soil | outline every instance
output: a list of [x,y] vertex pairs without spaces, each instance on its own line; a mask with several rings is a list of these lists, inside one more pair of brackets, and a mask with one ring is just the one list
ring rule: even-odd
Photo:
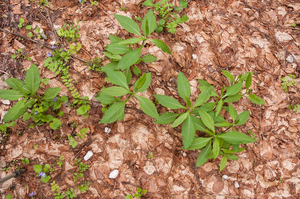
[[[53,131],[48,124],[32,128],[27,127],[32,121],[18,120],[16,125],[8,132],[8,136],[1,135],[0,158],[0,178],[5,177],[18,168],[26,168],[26,173],[1,185],[0,194],[4,199],[8,193],[19,199],[30,198],[28,193],[35,192],[35,198],[54,198],[50,183],[54,179],[62,192],[74,187],[78,198],[124,199],[127,194],[135,194],[137,186],[148,191],[142,198],[174,198],[178,199],[199,198],[207,199],[258,198],[300,198],[300,114],[289,109],[287,105],[300,103],[299,84],[289,88],[286,94],[280,86],[282,77],[292,74],[299,78],[300,64],[300,4],[298,0],[275,0],[271,1],[239,0],[189,0],[188,7],[181,12],[189,17],[189,21],[179,25],[175,34],[165,31],[151,34],[152,38],[163,40],[171,48],[172,56],[163,52],[152,44],[147,44],[143,50],[142,55],[149,53],[159,58],[156,62],[136,65],[144,72],[149,70],[152,74],[151,86],[142,95],[153,100],[152,94],[165,94],[179,99],[176,86],[176,79],[179,71],[183,72],[190,82],[193,96],[197,97],[200,92],[197,79],[203,79],[214,85],[217,90],[229,83],[220,71],[227,70],[236,75],[253,71],[253,82],[251,87],[256,95],[264,99],[266,104],[261,106],[255,105],[245,98],[233,104],[239,113],[250,109],[250,117],[247,123],[238,129],[246,134],[250,129],[257,138],[257,142],[245,145],[246,150],[238,154],[239,160],[229,161],[225,169],[219,173],[220,157],[199,167],[194,167],[200,150],[188,151],[182,149],[181,127],[173,128],[168,125],[155,124],[152,118],[142,113],[136,101],[131,100],[126,109],[124,120],[108,125],[98,124],[102,116],[102,105],[94,98],[102,86],[106,86],[105,75],[88,69],[84,62],[96,57],[104,57],[103,51],[105,46],[110,43],[108,36],[115,33],[123,39],[133,37],[119,25],[113,14],[119,14],[131,17],[144,17],[149,8],[142,5],[143,0],[101,0],[96,6],[87,1],[83,5],[74,0],[53,0],[42,10],[37,0],[0,0],[0,89],[8,88],[4,80],[12,77],[24,80],[26,71],[33,62],[38,66],[42,78],[50,78],[49,87],[61,87],[61,94],[71,96],[61,79],[43,66],[43,61],[52,50],[44,46],[51,46],[57,41],[63,46],[70,44],[55,34],[55,30],[60,29],[64,23],[80,24],[79,40],[83,48],[69,62],[71,77],[78,81],[76,85],[81,95],[89,97],[91,108],[88,119],[76,114],[76,110],[69,107],[63,107],[62,127],[58,130]],[[53,164],[60,156],[64,156],[63,167],[55,166],[49,183],[42,183],[33,170],[35,164]],[[83,158],[88,151],[92,151],[93,155],[86,163],[91,166],[77,182],[73,182],[73,173],[76,172],[75,158]],[[48,38],[31,38],[34,42],[27,39],[29,30],[17,27],[21,16],[26,23],[40,28]],[[83,140],[78,139],[78,146],[74,149],[69,145],[68,134],[76,135],[81,128],[89,128],[90,132]],[[14,103],[7,104],[0,98],[0,111],[1,119]],[[91,184],[88,191],[81,193],[77,187],[83,180],[88,180]],[[19,48],[23,49],[22,54],[33,60],[10,58]],[[119,170],[118,178],[112,179],[108,177],[113,170]],[[27,157],[31,163],[25,164],[19,160]],[[161,106],[157,106],[158,112],[162,113],[166,110]],[[148,158],[149,152],[153,152],[153,158]],[[109,133],[104,132],[106,127],[110,129]]]

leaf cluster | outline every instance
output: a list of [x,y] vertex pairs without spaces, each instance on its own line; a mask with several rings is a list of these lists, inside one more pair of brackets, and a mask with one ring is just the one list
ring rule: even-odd
[[168,28],[168,32],[170,32],[174,34],[176,32],[176,28],[179,23],[183,23],[187,21],[188,21],[189,17],[186,15],[181,16],[183,17],[179,17],[176,15],[180,12],[179,11],[187,7],[187,1],[183,0],[179,0],[179,6],[175,6],[171,3],[168,2],[171,0],[162,0],[153,4],[153,0],[147,0],[142,4],[148,7],[154,7],[154,10],[159,12],[159,15],[160,19],[157,24],[156,32],[161,32],[164,28]]
[[74,43],[79,37],[78,31],[79,32],[80,25],[74,26],[74,23],[70,24],[65,24],[64,22],[64,26],[61,29],[57,30],[58,37],[59,36],[63,37],[67,40],[65,41],[69,41],[71,38]]
[[287,74],[289,75],[280,79],[282,80],[281,86],[286,93],[287,93],[288,86],[289,87],[297,85],[298,82],[295,80],[296,76],[291,74]]
[[[134,197],[139,198],[143,197],[141,196],[147,193],[147,190],[142,190],[141,188],[137,187],[137,191],[134,195]],[[132,195],[130,194],[126,196],[125,199],[133,199]]]
[[39,164],[38,165],[34,165],[33,168],[36,173],[36,177],[38,177],[40,172],[41,172],[45,173],[45,177],[42,177],[41,175],[41,179],[43,183],[45,183],[49,181],[51,177],[50,176],[49,174],[50,170],[50,166],[49,164],[45,164],[44,166]]
[[[13,101],[20,99],[5,115],[3,121],[8,122],[14,121],[23,116],[23,120],[26,121],[32,117],[33,121],[40,125],[44,123],[50,123],[50,127],[55,130],[59,128],[61,124],[59,119],[54,118],[53,114],[57,114],[58,116],[62,116],[63,112],[59,110],[62,102],[68,102],[67,96],[57,97],[61,89],[60,87],[50,88],[46,90],[43,96],[41,96],[36,92],[40,86],[41,81],[38,70],[37,66],[32,64],[30,68],[26,74],[25,82],[15,78],[10,78],[6,80],[6,83],[13,89],[9,90],[0,90],[0,98]],[[51,114],[47,114],[49,109],[51,110]]]

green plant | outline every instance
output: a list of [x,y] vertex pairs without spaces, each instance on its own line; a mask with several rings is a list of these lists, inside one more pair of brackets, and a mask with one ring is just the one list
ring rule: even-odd
[[36,171],[36,177],[41,177],[42,182],[45,183],[49,181],[51,177],[49,175],[50,170],[48,169],[50,169],[50,165],[48,164],[45,165],[45,166],[38,164],[39,165],[35,165],[33,166],[35,173]]
[[91,166],[87,164],[87,166],[85,163],[81,162],[76,166],[80,166],[79,167],[78,171],[81,172],[83,172],[87,170],[87,169]]
[[21,159],[22,163],[26,164],[30,164],[28,163],[30,162],[28,158],[25,158]]
[[[134,197],[139,198],[143,197],[141,196],[147,193],[147,190],[142,190],[141,188],[137,187],[137,191],[134,195]],[[125,199],[133,199],[132,195],[130,194],[126,196]]]
[[38,148],[38,144],[35,143],[34,145],[34,149],[37,150]]
[[46,6],[49,4],[47,0],[39,0],[39,3],[41,7]]
[[65,192],[65,194],[66,198],[68,199],[72,198],[71,199],[77,196],[75,193],[75,192],[73,188],[69,188],[71,189]]
[[78,186],[78,187],[81,192],[88,191],[89,190],[88,185],[89,187],[90,183],[89,181],[85,181],[81,183],[83,184]]
[[27,30],[31,30],[32,26],[33,25],[28,25],[24,28]]
[[11,167],[5,167],[4,166],[3,171],[7,172],[10,168]]
[[296,27],[298,25],[296,23],[292,23],[292,27]]
[[248,132],[251,138],[255,140],[256,142],[257,140],[257,139],[255,135],[252,131],[253,130],[249,130]]
[[296,104],[293,106],[294,105],[289,105],[288,108],[289,108],[296,112],[300,112],[300,104]]
[[148,159],[154,158],[153,157],[153,152],[149,152],[148,155]]
[[11,194],[9,194],[4,198],[7,199],[13,199]]
[[68,137],[69,141],[70,139],[69,145],[73,147],[74,149],[78,144],[78,142],[73,138],[71,134],[69,134]]
[[179,7],[175,6],[171,3],[169,3],[169,0],[161,0],[161,1],[154,4],[153,5],[153,0],[147,0],[142,4],[148,7],[150,7],[154,6],[155,10],[159,12],[159,17],[162,18],[158,21],[157,25],[156,32],[160,32],[162,31],[164,27],[168,28],[168,32],[170,32],[174,34],[176,31],[177,24],[186,22],[189,19],[187,15],[183,15],[181,18],[177,16],[180,10],[181,10],[187,7],[187,1],[183,0],[179,0]]
[[[131,38],[124,40],[118,37],[113,35],[108,35],[111,43],[104,48],[108,51],[103,53],[108,57],[111,62],[102,67],[102,71],[105,72],[110,69],[113,70],[125,70],[127,84],[129,84],[131,80],[131,72],[130,67],[132,66],[133,70],[134,74],[139,75],[141,72],[139,68],[133,66],[135,64],[137,64],[143,61],[146,63],[150,63],[158,59],[154,56],[148,54],[143,57],[140,57],[142,48],[146,42],[152,42],[163,51],[167,53],[171,54],[169,47],[162,41],[158,39],[147,39],[149,36],[156,28],[155,15],[151,9],[145,16],[142,21],[142,25],[141,25],[144,35],[143,37],[140,31],[138,24],[130,18],[125,16],[119,15],[114,15],[115,17],[124,29],[131,33],[138,35],[140,37]],[[132,47],[126,47],[129,45],[139,44],[137,43],[142,42],[142,45],[136,49],[133,50]],[[123,57],[120,55],[124,55]]]
[[75,172],[74,175],[74,182],[76,182],[79,177],[83,177],[83,175],[84,174],[80,173]]
[[18,27],[21,28],[24,26],[24,22],[25,22],[23,18],[20,18],[19,21]]
[[91,1],[91,5],[97,5],[99,3],[96,1]]
[[57,164],[60,168],[63,164],[64,156],[61,156],[58,161],[57,159],[56,162],[57,160]]
[[295,82],[295,80],[296,76],[291,74],[287,74],[289,75],[280,79],[282,80],[281,86],[286,93],[287,91],[287,89],[288,87],[297,85],[298,82],[300,82],[296,80]]
[[129,8],[125,7],[125,6],[123,2],[122,1],[122,5],[120,9],[121,11],[125,11]]
[[11,58],[13,59],[20,58],[25,58],[24,54],[23,56],[22,54],[22,50],[20,47],[17,52],[15,53],[17,54],[13,54]]
[[69,46],[69,50],[71,54],[76,54],[78,51],[79,53],[79,51],[81,48],[81,44],[77,42],[76,48],[73,44],[70,44]]
[[[58,36],[64,37],[68,42],[71,38],[74,43],[79,37],[79,36],[78,32],[80,27],[80,25],[74,26],[74,24],[73,22],[70,26],[70,24],[65,24],[65,22],[63,27],[64,28],[62,28],[58,30],[57,31]],[[82,0],[82,5],[84,1],[85,0]]]
[[9,128],[10,128],[14,126],[15,126],[16,122],[6,123],[4,121],[4,123],[0,125],[0,133],[3,133],[5,137],[6,136],[7,136],[8,127]]
[[84,64],[90,66],[88,69],[101,72],[105,72],[101,70],[102,62],[104,61],[104,57],[102,58],[97,57],[94,59],[93,57],[92,61],[88,61],[88,62]]
[[89,130],[89,128],[83,128],[83,130],[82,128],[78,134],[77,132],[77,136],[82,139],[84,139],[84,135],[85,137]]
[[[32,117],[33,121],[40,125],[44,123],[50,123],[50,127],[55,130],[60,128],[61,124],[60,120],[55,118],[51,115],[57,110],[61,107],[61,103],[69,101],[66,96],[58,97],[57,96],[61,89],[60,87],[50,88],[45,91],[44,96],[40,96],[37,92],[41,82],[37,66],[32,64],[30,68],[26,74],[25,83],[18,79],[14,78],[10,78],[5,81],[13,90],[0,90],[0,98],[13,101],[18,99],[23,98],[16,103],[7,113],[4,117],[3,121],[6,122],[14,121],[23,116],[23,120],[26,121]],[[51,106],[52,114],[46,114]]]

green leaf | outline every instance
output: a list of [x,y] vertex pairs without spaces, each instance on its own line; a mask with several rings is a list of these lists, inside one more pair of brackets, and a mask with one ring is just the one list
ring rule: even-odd
[[59,93],[61,90],[61,88],[59,87],[54,87],[56,88],[51,88],[47,89],[45,93],[44,92],[44,96],[43,99],[46,100],[51,100],[55,98]]
[[119,65],[115,68],[118,69],[124,70],[128,68],[134,64],[139,60],[141,52],[142,47],[139,48],[134,50],[133,50],[124,55],[118,64]]
[[229,113],[231,117],[233,120],[234,122],[236,120],[237,112],[235,108],[230,104],[229,105]]
[[24,106],[25,108],[26,99],[25,99],[18,101],[5,115],[3,121],[4,122],[10,122],[17,119],[21,117],[25,111]]
[[188,115],[184,123],[183,122],[182,130],[183,144],[185,149],[188,149],[189,147],[192,143],[194,139],[196,130],[192,119],[190,115]]
[[195,126],[196,130],[202,131],[206,131],[207,130],[204,124],[199,118],[195,116],[191,116]]
[[23,117],[23,121],[27,121],[29,118],[30,120],[31,114],[27,112],[25,113],[24,113]]
[[105,114],[99,123],[111,123],[115,122],[122,113],[124,113],[124,110],[126,102],[125,101],[123,102],[117,102],[115,103],[111,106],[110,107],[105,113]]
[[108,45],[104,48],[109,52],[115,54],[122,55],[130,51],[131,51],[131,49],[125,45],[121,45],[117,43],[112,43]]
[[114,16],[118,21],[124,29],[131,33],[139,35],[141,38],[142,36],[140,32],[138,24],[135,22],[130,18],[125,16],[119,15],[114,14]]
[[180,0],[179,3],[179,4],[182,8],[186,8],[188,3],[188,2],[184,0]]
[[246,97],[253,103],[259,105],[264,105],[265,103],[265,101],[259,97],[254,94],[249,94],[249,97]]
[[228,71],[222,70],[222,72],[225,76],[226,77],[230,80],[230,84],[232,85],[234,83],[235,79],[233,75]]
[[238,160],[239,159],[237,155],[233,154],[226,154],[227,158],[230,160],[235,161],[233,160]]
[[213,138],[211,137],[207,138],[197,137],[196,139],[195,137],[192,143],[188,148],[188,150],[193,150],[200,149],[206,146],[208,142]]
[[158,119],[154,122],[157,124],[167,124],[172,123],[179,114],[170,112],[166,112],[162,114],[157,118]]
[[152,42],[164,52],[169,53],[171,56],[171,52],[168,46],[162,41],[158,39],[149,39],[147,40]]
[[223,97],[223,98],[227,96],[231,96],[235,95],[241,91],[243,84],[243,82],[239,82],[241,83],[238,83],[226,88],[226,92],[224,96]]
[[168,108],[174,109],[185,108],[185,107],[178,102],[178,101],[171,97],[163,95],[160,95],[156,94],[158,95],[153,95],[158,101],[159,103]]
[[209,154],[210,154],[211,150],[211,142],[209,141],[204,149],[202,149],[197,159],[196,166],[198,167],[202,165],[207,162]]
[[155,56],[148,54],[146,55],[143,57],[142,56],[142,60],[146,63],[151,63],[157,60],[157,58]]
[[128,91],[129,89],[127,82],[126,76],[121,72],[119,71],[115,71],[111,69],[106,69],[106,73],[109,79],[112,83],[127,89]]
[[124,72],[125,78],[126,76],[127,84],[129,85],[131,81],[132,77],[132,76],[130,68],[127,68]]
[[221,171],[226,167],[227,161],[227,156],[225,155],[224,154],[220,162],[220,171]]
[[34,170],[37,174],[42,171],[42,165],[38,165],[40,164],[36,165],[33,165],[33,168]]
[[236,95],[230,96],[225,99],[224,102],[227,103],[238,101],[243,95],[237,94]]
[[180,72],[178,73],[177,82],[177,86],[178,92],[181,98],[184,99],[185,102],[187,102],[186,96],[188,98],[189,98],[191,93],[190,85],[189,82],[182,72]]
[[138,89],[142,88],[142,87],[145,83],[147,78],[147,74],[145,73],[135,82],[134,87],[134,89],[135,93]]
[[153,0],[147,0],[143,3],[141,4],[148,7],[149,7],[153,6],[153,2],[152,4]]
[[115,55],[111,53],[107,52],[103,52],[103,54],[107,56],[109,58],[110,58],[111,61],[120,61],[122,58],[123,57],[119,55]]
[[249,117],[250,113],[249,111],[245,111],[243,112],[238,115],[236,119],[237,123],[234,125],[242,125],[246,123]]
[[236,143],[238,144],[234,144],[232,145],[235,153],[237,153],[238,152],[240,143]]
[[186,119],[189,114],[189,112],[187,112],[182,114],[173,122],[174,123],[170,126],[174,128],[181,124],[185,119],[186,121]]
[[102,92],[106,95],[113,96],[122,96],[127,94],[130,93],[130,90],[128,90],[122,87],[118,87],[116,86],[114,87],[104,88],[100,91]]
[[119,42],[118,43],[118,44],[123,45],[131,45],[139,43],[140,41],[144,41],[143,40],[142,38],[128,38],[130,39],[122,40]]
[[252,76],[253,72],[251,72],[247,75],[249,76],[247,77],[245,85],[247,91],[249,89],[252,83]]
[[228,132],[224,134],[218,135],[216,136],[223,139],[228,142],[232,144],[238,144],[243,143],[241,144],[251,143],[255,142],[255,140],[248,136],[242,133],[238,132],[234,130],[235,131]]
[[231,123],[227,122],[218,122],[220,123],[216,123],[215,126],[220,127],[228,127],[232,125]]
[[20,91],[24,94],[26,95],[31,93],[30,92],[26,86],[21,80],[14,78],[10,78],[4,81],[11,87],[11,88],[15,90]]
[[141,71],[138,67],[134,66],[132,66],[133,72],[136,76],[139,76],[140,75]]
[[110,42],[113,43],[117,43],[122,41],[122,39],[114,35],[109,35]]
[[13,199],[11,194],[9,194],[4,198],[7,199]]
[[83,115],[87,114],[87,113],[90,109],[90,105],[83,105],[76,110],[78,116],[79,115]]
[[152,9],[150,9],[143,19],[142,22],[142,29],[144,33],[146,39],[157,27],[156,22],[156,18]]
[[211,95],[211,93],[213,90],[213,86],[210,86],[209,88],[201,92],[198,97],[194,105],[192,106],[195,107],[200,106],[206,102],[207,102]]
[[41,79],[40,81],[39,71],[36,65],[32,64],[30,68],[27,72],[26,74],[25,81],[26,86],[31,93],[31,95],[34,95],[38,88],[39,88],[40,83]]
[[216,107],[216,110],[215,117],[217,117],[221,111],[223,106],[223,101],[224,100],[220,99]]
[[[146,73],[146,79],[144,83],[141,87],[142,88],[137,89],[136,92],[137,93],[146,91],[149,86],[150,86],[151,80],[151,73]],[[139,82],[135,82],[134,86],[134,90],[137,86],[137,83]]]
[[218,156],[220,151],[220,147],[218,139],[215,137],[213,141],[213,148],[212,152],[213,150],[213,156],[215,160]]
[[60,128],[61,126],[61,121],[59,119],[55,118],[54,118],[52,123],[50,123],[50,127],[54,130],[56,130]]
[[200,109],[198,111],[201,118],[205,126],[209,129],[213,131],[213,133],[215,133],[214,122],[213,118],[206,112]]
[[144,113],[145,113],[151,117],[155,118],[156,120],[159,116],[159,115],[155,106],[150,99],[136,95],[134,96],[138,99],[140,106]]
[[189,17],[187,15],[183,15],[181,18],[180,24],[181,23],[183,23],[189,20]]
[[[49,181],[51,177],[49,176],[44,176],[46,177],[41,177],[41,181],[44,183],[48,182]],[[84,0],[82,0],[82,1],[83,1]]]
[[25,96],[20,92],[15,90],[0,90],[0,98],[7,100],[17,100]]

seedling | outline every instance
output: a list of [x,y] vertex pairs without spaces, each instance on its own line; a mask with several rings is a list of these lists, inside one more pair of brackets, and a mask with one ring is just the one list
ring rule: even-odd
[[84,135],[85,137],[89,130],[89,128],[83,128],[83,130],[82,128],[78,134],[77,132],[77,136],[82,139],[84,139]]
[[69,145],[73,147],[74,149],[78,144],[78,142],[73,138],[71,134],[69,134],[68,137],[69,141],[70,139]]
[[69,46],[69,50],[71,54],[75,54],[78,53],[81,48],[81,44],[77,42],[76,48],[73,44],[70,44]]
[[[63,27],[64,28],[62,28],[58,30],[57,31],[58,36],[64,37],[68,42],[71,38],[74,43],[79,37],[79,36],[78,32],[80,27],[80,25],[77,25],[76,28],[72,22],[71,26],[70,24],[65,24],[65,22]],[[84,2],[84,0],[81,0],[81,4],[85,3]]]
[[91,1],[91,5],[97,5],[99,3],[96,1]]
[[[9,122],[13,121],[23,116],[23,120],[26,121],[32,117],[33,121],[40,125],[44,123],[50,123],[50,127],[55,130],[60,128],[61,124],[60,120],[55,118],[52,114],[61,107],[61,103],[68,101],[68,99],[66,96],[60,97],[57,96],[61,89],[60,87],[50,88],[45,91],[44,96],[40,96],[37,92],[41,82],[37,66],[32,64],[26,75],[25,82],[15,78],[10,78],[5,81],[13,90],[0,90],[0,98],[13,101],[18,99],[23,98],[16,103],[7,113],[4,117],[3,122]],[[46,115],[47,112],[50,107],[54,112]]]
[[296,23],[292,23],[292,27],[296,27],[298,25]]
[[75,192],[73,188],[69,188],[71,189],[65,192],[65,194],[66,198],[68,199],[72,198],[71,199],[77,196],[75,193]]
[[37,150],[38,148],[38,144],[35,143],[34,145],[34,149]]
[[94,59],[93,57],[92,61],[90,61],[84,64],[90,66],[88,69],[101,72],[101,70],[102,62],[104,61],[104,57],[102,58],[97,57],[97,58]]
[[122,5],[120,9],[121,11],[125,11],[129,8],[125,7],[125,6],[123,2],[122,1]]
[[80,173],[75,172],[74,175],[74,182],[76,182],[79,177],[83,177],[83,175],[84,174]]
[[89,181],[84,181],[81,186],[80,184],[78,187],[81,192],[84,192],[89,190],[88,185],[89,187],[90,183]]
[[280,79],[282,80],[281,86],[285,92],[287,92],[287,88],[293,86],[298,85],[296,84],[300,81],[296,80],[295,81],[296,76],[291,74],[287,74],[289,75]]
[[187,1],[183,0],[179,0],[179,7],[175,6],[171,3],[167,3],[170,1],[168,0],[161,0],[161,1],[154,4],[153,5],[153,0],[147,0],[142,4],[148,7],[152,7],[152,5],[155,9],[157,12],[158,10],[160,19],[157,24],[156,32],[161,32],[165,27],[168,28],[168,32],[170,32],[174,34],[176,31],[177,24],[186,22],[189,19],[187,15],[183,15],[181,18],[177,16],[180,10],[181,10],[187,7]]
[[7,136],[7,134],[8,128],[12,128],[16,123],[17,122],[12,122],[10,123],[4,123],[0,125],[0,133],[3,134],[5,135],[3,136]]
[[57,164],[60,168],[63,164],[64,156],[61,156],[58,161],[57,159],[56,162],[57,160]]
[[154,158],[153,157],[153,152],[149,152],[148,155],[148,159]]
[[18,27],[21,28],[24,26],[24,22],[25,22],[23,18],[20,18],[19,21]]
[[[134,197],[139,198],[143,197],[141,196],[147,193],[147,190],[142,190],[141,188],[137,187],[137,191],[134,195]],[[130,194],[126,196],[125,199],[133,199],[132,195]]]
[[27,158],[23,158],[25,159],[21,159],[22,163],[27,164],[29,164],[29,159]]
[[17,53],[12,55],[12,59],[17,59],[26,58],[26,56],[22,54],[22,50],[20,47],[17,52],[15,52]]
[[298,112],[300,113],[300,104],[296,104],[293,106],[294,105],[290,105],[287,107],[293,110],[293,111]]

